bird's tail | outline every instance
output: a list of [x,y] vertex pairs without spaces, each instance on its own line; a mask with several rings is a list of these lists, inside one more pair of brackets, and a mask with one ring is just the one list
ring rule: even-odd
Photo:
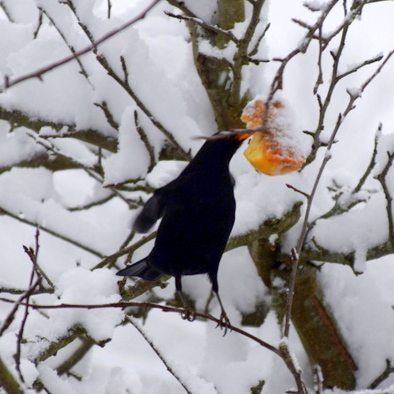
[[121,276],[135,276],[151,281],[158,279],[162,276],[162,273],[156,269],[148,265],[147,258],[145,258],[133,264],[119,271],[118,271],[116,275]]

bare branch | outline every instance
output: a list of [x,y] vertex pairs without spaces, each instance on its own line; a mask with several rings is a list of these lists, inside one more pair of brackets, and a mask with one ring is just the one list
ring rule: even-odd
[[102,254],[95,250],[94,250],[86,245],[81,244],[80,242],[73,239],[48,228],[40,226],[40,223],[26,219],[7,210],[2,207],[0,207],[1,212],[6,215],[23,223],[40,229],[40,230],[52,235],[64,241],[90,253],[100,258],[104,257]]
[[378,145],[381,135],[381,133],[383,126],[380,122],[377,130],[375,134],[374,145],[373,151],[372,153],[370,162],[365,172],[361,178],[360,178],[359,182],[353,191],[353,195],[359,192],[374,168],[376,164],[376,158],[378,151]]
[[147,135],[142,127],[139,122],[138,116],[138,112],[134,110],[134,120],[136,129],[140,137],[140,138],[144,144],[149,155],[150,160],[150,164],[147,171],[148,173],[153,169],[156,164],[156,159],[154,149],[152,145],[150,143]]
[[[13,128],[23,126],[37,133],[44,127],[50,127],[58,133],[49,137],[52,138],[74,138],[78,140],[84,141],[95,146],[105,149],[111,152],[116,152],[117,146],[116,138],[105,136],[97,129],[87,129],[77,130],[76,125],[71,123],[68,124],[64,122],[60,123],[50,121],[38,118],[33,118],[26,113],[19,110],[10,110],[0,107],[0,119],[4,120],[10,123],[10,127]],[[40,137],[45,139],[45,135],[40,135]]]
[[107,0],[107,18],[110,19],[111,17],[111,9],[112,7],[111,0]]
[[311,41],[315,38],[315,34],[318,29],[322,26],[329,13],[339,0],[331,0],[325,7],[320,16],[314,25],[309,27],[308,31],[303,39],[297,48],[290,52],[285,58],[281,59],[273,59],[281,62],[279,67],[272,82],[269,95],[267,101],[267,105],[271,102],[273,98],[275,93],[283,88],[283,82],[284,72],[287,65],[295,56],[301,53],[305,53],[308,48]]
[[198,18],[182,15],[175,14],[165,11],[165,14],[169,16],[170,17],[181,20],[194,23],[200,26],[204,29],[211,32],[225,36],[227,38],[237,44],[239,41],[232,33],[232,32],[228,30],[224,30],[216,26],[211,25],[205,22]]
[[20,386],[19,383],[15,377],[10,371],[7,367],[7,366],[4,362],[0,356],[0,387],[5,390],[6,393],[15,394],[23,394],[24,392]]
[[[279,345],[280,354],[287,367],[293,376],[296,382],[298,391],[293,393],[302,394],[309,394],[301,378],[302,372],[299,368],[296,367],[297,363],[293,359],[294,356],[290,353],[287,342],[281,342]],[[289,390],[288,393],[292,393]]]
[[361,93],[365,90],[368,85],[376,78],[383,68],[391,58],[393,56],[394,52],[394,50],[393,50],[391,51],[390,51],[383,61],[376,70],[365,82],[361,87]]
[[107,196],[98,199],[90,202],[86,204],[72,207],[68,207],[68,211],[73,212],[82,211],[90,209],[90,208],[99,206],[104,204],[116,197],[116,195],[112,193],[109,192]]
[[[35,249],[24,247],[25,252],[29,257],[32,263],[32,267],[30,279],[29,284],[29,289],[26,293],[25,299],[27,304],[31,303],[30,302],[30,296],[36,287],[38,287],[41,282],[42,278],[38,270],[38,261],[37,261],[39,249],[39,231],[37,228],[35,236]],[[26,304],[23,317],[21,323],[20,328],[17,335],[17,348],[14,357],[17,372],[21,381],[25,382],[21,369],[20,365],[21,359],[21,348],[23,337],[25,327],[29,313],[29,308]],[[36,273],[38,277],[35,283],[33,283]]]
[[135,327],[135,328],[142,336],[151,348],[156,354],[163,363],[172,376],[179,382],[188,394],[192,394],[192,391],[188,388],[186,383],[182,381],[182,379],[181,378],[171,366],[162,353],[155,345],[153,342],[147,335],[143,330],[135,319],[127,316],[126,319],[129,323]]
[[[254,46],[250,51],[248,54],[249,58],[249,61],[253,62],[254,60],[251,58],[257,54],[260,43],[265,36],[270,27],[270,23],[268,23],[261,34],[257,39]],[[269,62],[266,60],[262,61],[265,62]]]
[[384,371],[370,384],[368,388],[371,389],[375,389],[393,373],[394,373],[394,368],[391,364],[391,361],[388,359],[386,359],[386,367]]
[[51,64],[45,67],[43,67],[33,72],[11,80],[8,76],[5,76],[4,84],[0,88],[0,92],[2,92],[9,88],[27,80],[37,78],[41,79],[44,74],[70,62],[92,51],[96,50],[99,45],[121,32],[145,17],[147,14],[160,0],[154,0],[153,2],[134,18],[117,28],[111,31],[103,36],[92,44],[81,50],[76,52],[69,56],[57,62]]
[[[159,309],[164,312],[173,313],[184,314],[185,312],[184,308],[177,308],[165,305],[161,305],[147,302],[123,302],[103,304],[69,304],[65,303],[56,305],[49,305],[29,304],[22,302],[18,305],[26,306],[38,310],[42,309],[46,310],[51,309],[89,309],[87,310],[96,309],[118,308],[123,309],[130,307],[151,308]],[[229,330],[239,333],[251,339],[257,343],[278,355],[281,355],[279,350],[273,346],[249,333],[241,329],[230,324],[228,327]],[[211,315],[198,312],[196,312],[195,316],[203,319],[210,320],[217,324],[222,327],[223,323],[219,320]],[[15,304],[14,300],[4,298],[0,298],[0,301]]]
[[83,359],[83,358],[91,349],[95,344],[95,343],[91,338],[87,337],[80,338],[82,343],[71,355],[56,368],[56,370],[59,376],[69,372],[73,366]]
[[366,66],[380,61],[383,59],[383,55],[378,55],[373,58],[366,60],[360,64],[357,65],[352,67],[352,68],[347,71],[342,73],[337,76],[338,80],[347,77],[347,76],[356,72],[362,68]]
[[240,41],[236,44],[238,49],[236,53],[233,58],[233,65],[232,69],[233,73],[231,93],[229,100],[230,105],[235,105],[239,103],[241,91],[242,75],[242,70],[244,65],[248,63],[246,61],[249,57],[249,47],[254,36],[258,25],[260,21],[260,16],[262,8],[266,0],[256,0],[253,4],[253,12],[246,30],[244,35]]
[[13,23],[15,22],[12,17],[6,5],[5,5],[3,1],[0,2],[0,7],[3,11],[8,20]]
[[393,210],[392,205],[393,199],[390,193],[386,180],[387,175],[393,164],[394,157],[394,153],[387,152],[388,159],[386,164],[382,171],[375,177],[380,183],[382,187],[384,195],[386,199],[386,207],[388,223],[388,238],[391,243],[394,249],[394,225]]
[[107,120],[108,124],[116,130],[120,129],[119,128],[119,125],[117,121],[114,118],[110,110],[106,101],[102,101],[101,103],[95,103],[93,104],[100,108],[101,108]]
[[313,374],[313,378],[315,390],[315,394],[324,394],[323,382],[323,378],[321,369],[319,365],[314,365],[312,369]]
[[11,311],[8,315],[6,319],[4,320],[3,324],[0,328],[0,336],[4,333],[13,321],[18,308],[22,305],[30,305],[22,302],[29,297],[34,291],[36,287],[40,284],[42,278],[38,278],[36,282],[16,301],[11,301],[14,305],[13,309]]
[[128,247],[120,250],[117,252],[111,255],[106,257],[98,264],[92,270],[102,268],[106,266],[110,266],[114,264],[118,258],[123,256],[126,255],[132,255],[134,252],[136,250],[151,240],[156,236],[156,232],[153,232],[147,236],[142,237],[139,241]]
[[292,266],[287,294],[286,309],[284,324],[284,330],[283,334],[285,338],[289,337],[290,330],[291,314],[291,310],[293,303],[293,299],[295,288],[296,279],[299,262],[299,256],[295,248],[292,248],[291,253],[292,257],[291,262],[292,260]]
[[67,45],[78,64],[81,70],[80,73],[85,77],[89,84],[91,84],[87,71],[86,71],[80,58],[75,50],[75,48],[68,42],[67,38],[63,33],[55,21],[49,14],[45,9],[39,7],[40,13],[41,18],[44,13],[55,28],[65,43]]

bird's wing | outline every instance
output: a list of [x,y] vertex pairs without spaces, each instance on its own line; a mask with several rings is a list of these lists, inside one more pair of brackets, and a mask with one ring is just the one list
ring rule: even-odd
[[133,230],[140,233],[145,233],[149,231],[157,221],[162,217],[164,212],[165,202],[164,196],[159,193],[155,193],[147,202],[142,210],[134,222],[133,226]]
[[193,189],[199,184],[198,180],[202,175],[201,171],[194,171],[184,174],[182,174],[177,178],[171,182],[155,191],[153,196],[147,201],[144,207],[136,219],[133,225],[133,230],[140,233],[147,233],[159,219],[163,217],[165,209],[167,204],[173,202],[174,197],[185,194],[185,190],[189,194],[193,194]]

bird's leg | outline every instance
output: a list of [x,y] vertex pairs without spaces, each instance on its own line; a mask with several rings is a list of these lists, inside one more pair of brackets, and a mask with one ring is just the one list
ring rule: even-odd
[[178,293],[180,297],[184,308],[184,312],[181,315],[184,320],[187,320],[191,322],[195,320],[196,318],[195,314],[195,310],[188,304],[182,292],[183,291],[178,291]]
[[229,319],[226,313],[224,308],[220,297],[218,291],[215,291],[216,296],[219,302],[221,309],[221,314],[219,320],[220,321],[217,326],[217,327],[220,326],[220,328],[224,328],[224,332],[223,336],[225,336],[227,334],[227,330],[230,328],[231,324]]
[[224,309],[222,301],[220,298],[219,294],[216,290],[215,292],[216,296],[219,302],[220,307],[221,311],[218,324],[216,327],[224,328],[224,332],[223,336],[227,335],[227,331],[229,328],[231,332],[231,330],[230,326],[231,326],[230,320],[227,315],[226,311]]
[[176,289],[178,293],[183,305],[184,311],[181,315],[182,318],[191,322],[195,320],[195,311],[187,302],[183,294],[182,289],[181,281],[181,277],[179,276],[180,277],[175,277],[175,279]]
[[214,293],[215,293],[220,305],[221,309],[221,313],[217,327],[220,326],[220,328],[224,328],[224,335],[222,336],[225,336],[228,330],[231,326],[230,320],[229,319],[225,311],[223,304],[219,295],[218,286],[217,273],[217,269],[216,271],[212,271],[208,274],[210,278],[212,285],[212,289]]

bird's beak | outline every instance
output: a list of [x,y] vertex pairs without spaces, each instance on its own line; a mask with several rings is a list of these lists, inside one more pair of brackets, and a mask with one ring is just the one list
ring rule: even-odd
[[248,138],[254,134],[255,133],[250,133],[246,132],[244,133],[235,135],[235,139],[239,140],[240,141],[246,140]]

